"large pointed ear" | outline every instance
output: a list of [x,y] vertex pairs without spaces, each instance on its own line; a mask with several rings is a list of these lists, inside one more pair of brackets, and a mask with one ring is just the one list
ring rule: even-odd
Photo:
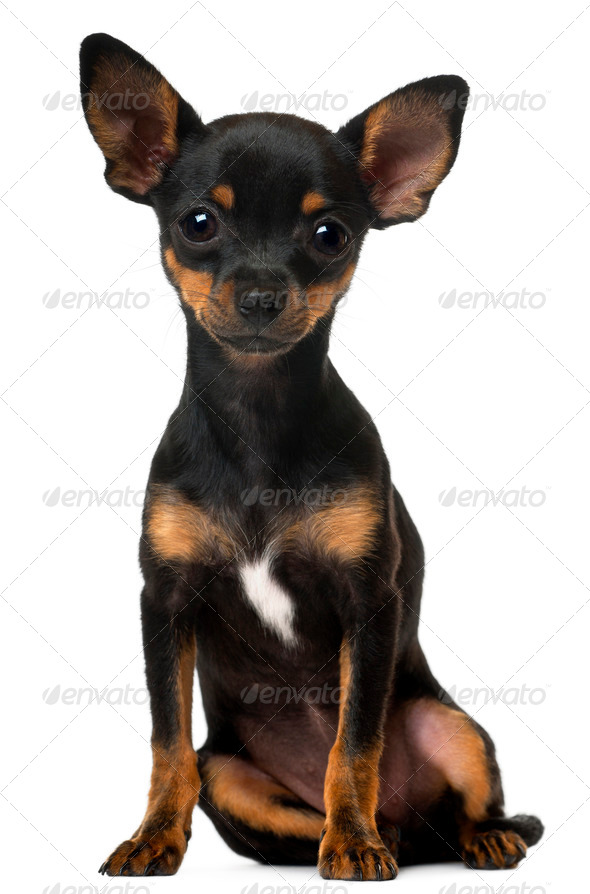
[[418,81],[394,92],[348,122],[335,136],[356,155],[361,178],[367,186],[377,217],[372,226],[380,228],[405,221],[413,221],[426,212],[433,192],[449,172],[457,155],[462,121],[469,93],[467,83],[457,76],[439,76]]
[[114,190],[136,201],[149,203],[149,192],[161,182],[166,172],[177,158],[181,141],[190,131],[204,133],[206,129],[197,114],[145,58],[122,42],[106,34],[92,34],[83,41],[80,54],[82,102],[87,123],[106,160],[105,179]]

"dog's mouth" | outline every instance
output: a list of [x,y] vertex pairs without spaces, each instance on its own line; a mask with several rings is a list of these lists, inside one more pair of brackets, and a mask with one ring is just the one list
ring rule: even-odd
[[208,313],[201,313],[198,318],[199,322],[216,342],[229,351],[246,355],[278,355],[287,353],[313,328],[305,315],[283,312],[271,320],[262,320],[255,326],[249,321],[235,320],[232,314],[223,313],[214,308]]
[[289,351],[296,342],[296,340],[289,340],[272,338],[267,335],[260,334],[230,335],[216,333],[216,337],[219,342],[229,347],[240,354],[265,355],[281,354]]

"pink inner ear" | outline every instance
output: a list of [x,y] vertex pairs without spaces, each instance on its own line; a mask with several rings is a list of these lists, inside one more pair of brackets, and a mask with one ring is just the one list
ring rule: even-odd
[[434,122],[403,126],[386,126],[375,139],[372,158],[362,176],[371,190],[372,201],[382,218],[389,219],[397,217],[416,216],[422,203],[421,194],[435,188],[446,173],[449,138],[442,122]]
[[122,110],[112,113],[114,120],[112,124],[113,131],[118,135],[125,148],[124,152],[129,168],[130,185],[139,193],[143,195],[153,186],[158,177],[157,166],[163,163],[170,164],[173,160],[173,154],[164,142],[166,123],[164,116],[158,106],[152,102],[143,110]]

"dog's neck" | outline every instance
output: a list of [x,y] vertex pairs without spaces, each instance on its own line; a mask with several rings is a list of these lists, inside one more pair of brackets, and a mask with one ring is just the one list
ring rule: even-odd
[[192,419],[198,418],[228,448],[252,450],[263,443],[265,452],[285,446],[325,402],[333,369],[328,358],[331,319],[322,320],[312,332],[284,354],[251,354],[234,352],[216,342],[204,329],[187,315],[187,369],[179,413]]

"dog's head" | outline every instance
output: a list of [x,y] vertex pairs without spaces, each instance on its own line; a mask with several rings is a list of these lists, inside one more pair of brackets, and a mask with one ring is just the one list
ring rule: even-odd
[[348,122],[335,134],[318,124],[287,114],[255,113],[228,116],[205,125],[194,110],[150,63],[122,42],[102,33],[86,37],[81,48],[81,75],[84,112],[91,131],[106,159],[106,179],[114,191],[154,207],[160,222],[163,265],[186,308],[213,339],[236,352],[275,353],[287,351],[322,322],[328,323],[337,303],[350,284],[366,230],[418,219],[426,210],[433,192],[451,169],[457,153],[468,88],[463,80],[454,76],[428,78],[395,91]]

